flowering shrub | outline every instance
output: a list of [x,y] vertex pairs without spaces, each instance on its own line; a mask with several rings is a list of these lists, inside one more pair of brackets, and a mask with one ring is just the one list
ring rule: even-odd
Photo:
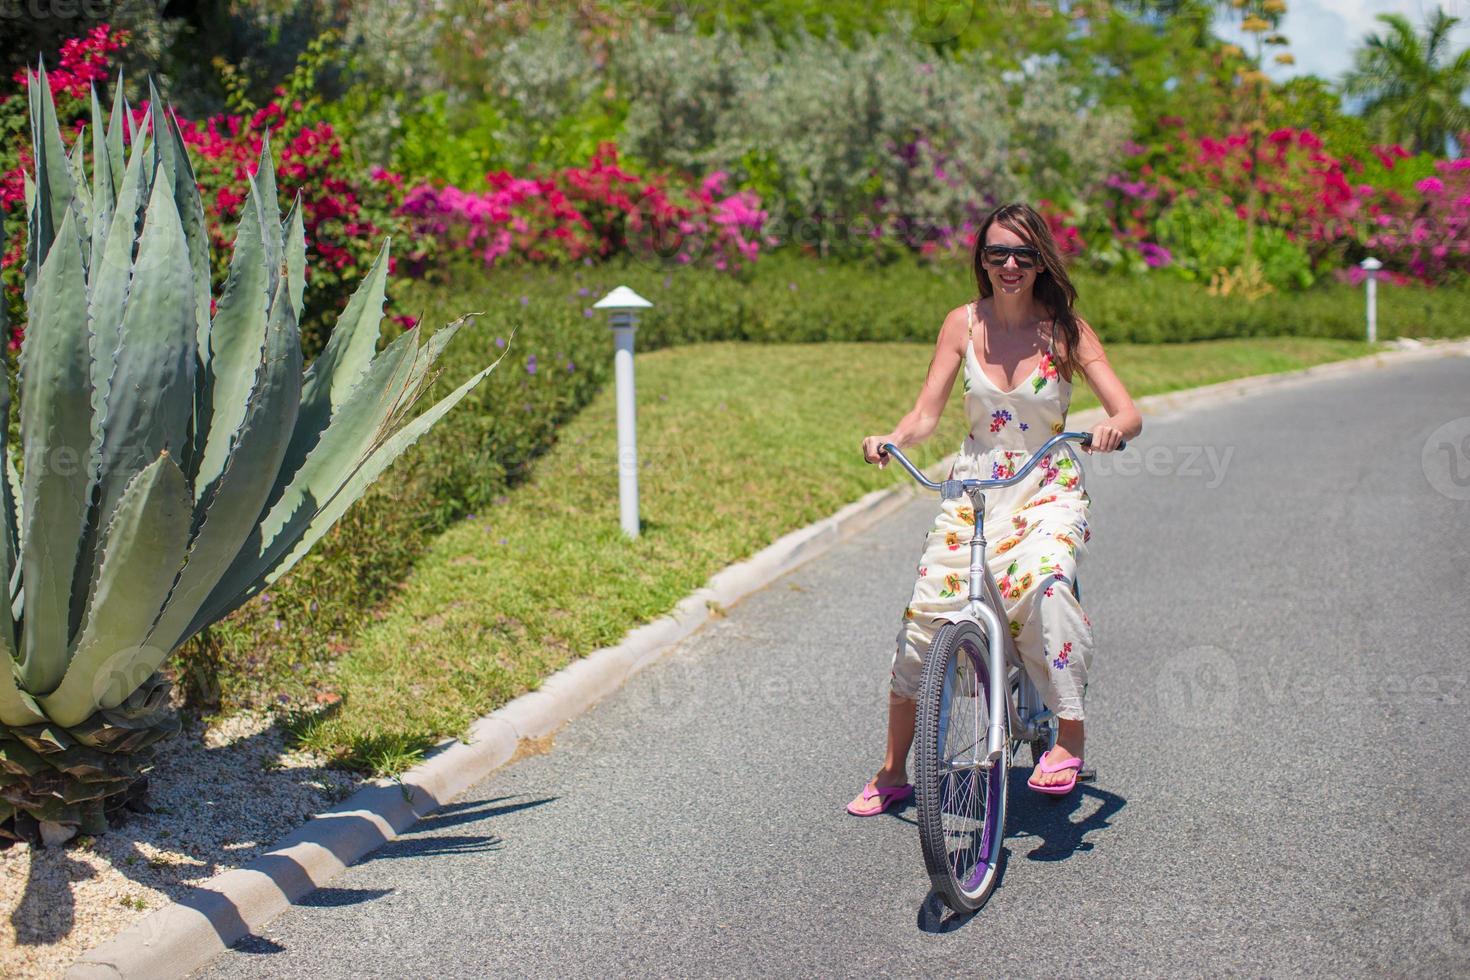
[[[1244,227],[1254,225],[1252,252],[1264,265],[1267,279],[1279,285],[1306,285],[1315,271],[1344,270],[1372,251],[1387,263],[1391,278],[1409,276],[1429,283],[1470,272],[1466,241],[1470,212],[1465,173],[1470,160],[1428,162],[1396,145],[1372,147],[1372,160],[1333,156],[1312,131],[1282,128],[1253,141],[1247,133],[1197,138],[1177,129],[1174,139],[1152,149],[1132,145],[1133,171],[1109,176],[1101,235],[1112,245],[1112,253],[1099,256],[1108,264],[1127,260],[1124,251],[1150,266],[1169,265],[1187,277],[1209,272],[1216,263],[1230,265],[1244,258]],[[1216,209],[1216,215],[1202,220],[1199,208]],[[1409,179],[1432,169],[1433,176]]]
[[[1470,268],[1470,157],[1435,162],[1436,175],[1421,179],[1415,186],[1421,197],[1419,206],[1410,213],[1376,214],[1371,230],[1363,244],[1392,268],[1406,270],[1411,277],[1436,283],[1457,272],[1463,274]],[[1364,273],[1355,264],[1348,275],[1356,282]]]
[[624,252],[686,264],[707,259],[717,269],[735,269],[757,258],[766,216],[754,191],[726,192],[726,174],[717,171],[693,186],[665,176],[641,177],[620,165],[615,145],[603,142],[586,167],[565,167],[546,176],[516,177],[503,171],[488,174],[489,191],[474,193],[450,186],[419,185],[405,194],[400,212],[409,219],[418,239],[413,256],[421,271],[434,259],[456,251],[467,251],[487,266],[502,261],[559,262],[591,258],[604,259]]
[[[1170,266],[1185,279],[1208,281],[1221,269],[1233,269],[1244,265],[1247,223],[1224,198],[1201,196],[1199,200],[1182,196],[1154,222],[1153,230],[1156,242],[1140,242],[1137,247],[1143,260],[1152,267]],[[1265,281],[1275,288],[1305,288],[1313,283],[1312,265],[1307,253],[1279,228],[1264,224],[1254,231],[1252,249]]]
[[[0,286],[14,332],[9,344],[16,350],[23,320],[22,286],[25,239],[25,209],[24,170],[32,164],[29,148],[29,117],[23,92],[27,73],[21,69],[12,80],[21,87],[21,92],[0,94],[0,218],[5,224],[6,249],[0,259]],[[81,37],[66,40],[61,47],[58,65],[47,77],[63,125],[70,123],[73,131],[88,116],[90,84],[107,76],[111,54],[126,45],[129,35],[102,24]]]
[[[391,214],[396,201],[393,183],[354,174],[344,159],[341,143],[329,124],[301,119],[301,103],[280,98],[250,115],[219,115],[200,122],[178,119],[181,135],[189,149],[206,209],[216,286],[224,282],[234,230],[245,196],[247,176],[253,174],[268,137],[278,150],[279,187],[288,204],[299,192],[308,247],[317,254],[310,263],[301,324],[304,349],[309,356],[319,350],[356,285],[367,271],[386,233],[397,225]],[[0,103],[0,124],[10,136],[1,159],[0,204],[6,217],[7,247],[3,260],[3,276],[15,334],[10,341],[13,349],[23,328],[22,273],[25,230],[23,167],[29,163],[28,126],[23,100],[8,95]],[[90,117],[90,87],[109,72],[109,56],[128,42],[127,34],[102,25],[82,38],[70,39],[63,45],[58,69],[46,75],[64,129],[75,133]],[[147,112],[146,103],[131,110],[135,123],[141,124]]]
[[[300,104],[273,101],[250,116],[220,115],[198,123],[179,120],[184,143],[194,152],[195,169],[208,212],[215,280],[222,282],[227,271],[228,249],[244,202],[247,176],[253,173],[267,138],[278,148],[278,182],[287,202],[299,192],[308,245],[317,255],[309,264],[302,322],[302,345],[309,355],[320,349],[352,292],[368,270],[386,235],[397,226],[390,213],[396,199],[392,180],[353,174],[343,158],[343,148],[331,124],[320,122],[296,126]],[[400,325],[412,322],[399,316]]]

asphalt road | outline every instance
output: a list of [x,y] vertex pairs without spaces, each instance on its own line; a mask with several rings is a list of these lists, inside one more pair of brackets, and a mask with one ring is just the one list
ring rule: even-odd
[[1025,768],[1013,771],[1004,876],[988,906],[967,919],[943,919],[928,894],[911,810],[863,820],[842,810],[879,762],[889,656],[935,500],[925,499],[752,596],[558,736],[552,751],[505,768],[214,962],[207,977],[926,975],[1470,975],[1470,779],[1464,762],[1470,706],[1470,358],[1447,358],[1292,385],[1172,417],[1149,418],[1135,449],[1112,457],[1087,457],[1093,538],[1078,575],[1099,644],[1090,679],[1088,757],[1099,779],[1060,803],[1025,791]]

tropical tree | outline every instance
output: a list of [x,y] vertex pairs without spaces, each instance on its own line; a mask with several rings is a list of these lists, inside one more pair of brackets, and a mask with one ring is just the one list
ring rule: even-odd
[[[485,367],[421,415],[411,409],[433,380],[432,367],[464,320],[424,338],[415,328],[376,353],[388,267],[387,244],[342,313],[323,352],[304,372],[299,334],[306,256],[301,206],[281,218],[268,146],[252,176],[222,295],[212,299],[205,214],[178,124],[153,92],[140,125],[117,88],[108,125],[93,92],[89,180],[85,134],[64,145],[44,71],[29,78],[34,171],[27,177],[26,301],[28,321],[19,358],[19,444],[12,452],[7,425],[0,424],[0,456],[12,465],[0,488],[0,649],[0,834],[52,842],[104,829],[108,804],[133,788],[152,745],[179,727],[161,666],[171,651],[288,572],[393,461],[495,367]],[[0,383],[0,420],[9,419],[8,384]]]
[[1414,152],[1447,153],[1451,140],[1470,131],[1470,108],[1464,100],[1470,85],[1470,47],[1453,54],[1451,50],[1451,33],[1460,20],[1438,8],[1427,18],[1421,35],[1402,14],[1383,14],[1376,18],[1387,26],[1386,33],[1370,35],[1355,55],[1354,68],[1344,77],[1344,93],[1363,99],[1363,113],[1386,141],[1404,143]]

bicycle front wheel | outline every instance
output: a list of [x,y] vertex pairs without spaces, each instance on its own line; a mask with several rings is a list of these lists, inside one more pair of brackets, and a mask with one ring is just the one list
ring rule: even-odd
[[1001,705],[1002,724],[1006,726],[1006,749],[994,765],[986,765],[987,734],[990,721],[988,642],[977,623],[965,622],[944,625],[934,636],[926,662],[917,705],[915,758],[918,819],[922,852],[934,890],[951,910],[968,913],[982,906],[996,883],[1004,827],[1010,747],[1007,714]]

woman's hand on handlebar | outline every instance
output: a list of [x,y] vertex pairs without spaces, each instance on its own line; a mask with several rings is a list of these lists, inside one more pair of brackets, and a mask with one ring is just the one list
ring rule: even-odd
[[885,443],[896,442],[892,435],[870,435],[863,440],[862,449],[865,461],[869,463],[876,463],[881,470],[891,461],[891,457],[881,448]]
[[1123,432],[1109,423],[1103,422],[1093,427],[1091,431],[1091,440],[1089,444],[1083,447],[1086,452],[1091,453],[1110,452],[1118,449],[1123,442]]

